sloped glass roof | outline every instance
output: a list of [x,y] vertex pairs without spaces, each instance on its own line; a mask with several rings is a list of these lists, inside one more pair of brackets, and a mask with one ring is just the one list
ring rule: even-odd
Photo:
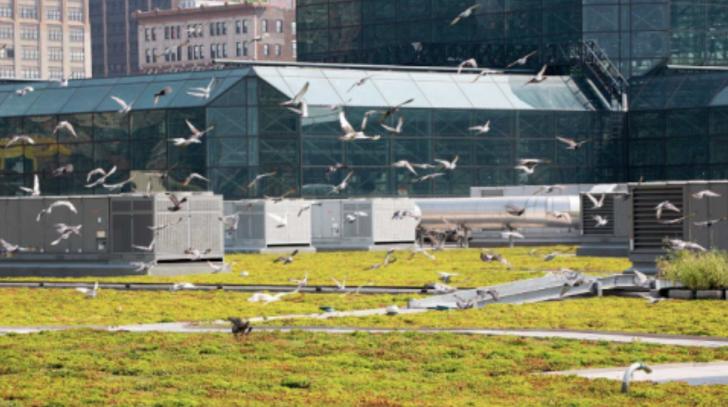
[[[112,95],[132,104],[133,110],[140,110],[158,108],[182,108],[204,106],[226,91],[250,72],[249,68],[152,75],[143,75],[120,78],[111,78],[70,81],[67,87],[62,87],[56,82],[19,83],[0,85],[0,117],[82,113],[89,112],[106,112],[119,110],[118,104],[111,99]],[[209,99],[198,98],[187,94],[188,89],[195,87],[206,87],[213,77],[217,79]],[[167,86],[172,87],[173,93],[168,97],[161,98],[158,104],[154,105],[154,94]],[[35,90],[22,97],[15,92],[26,86],[32,86]]]
[[551,76],[544,82],[537,84],[528,84],[529,76],[496,74],[481,77],[475,81],[476,74],[467,73],[459,74],[445,72],[362,70],[289,66],[254,66],[255,74],[289,97],[293,97],[309,81],[310,87],[304,98],[310,106],[324,106],[342,104],[355,107],[393,106],[411,98],[415,100],[407,107],[434,108],[527,110],[555,110],[582,111],[595,109],[568,76]]

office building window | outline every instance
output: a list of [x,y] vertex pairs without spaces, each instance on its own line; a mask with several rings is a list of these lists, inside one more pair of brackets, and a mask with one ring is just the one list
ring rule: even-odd
[[75,42],[83,42],[84,40],[84,29],[82,28],[72,27],[69,32],[70,36],[70,41]]
[[228,57],[227,49],[227,45],[228,44],[224,43],[222,45],[222,57],[224,58]]
[[243,20],[242,21],[242,32],[243,34],[248,33],[248,21],[249,20],[245,19]]
[[295,35],[296,33],[296,22],[292,22],[291,25],[291,34]]
[[80,70],[76,70],[71,72],[70,79],[84,79],[85,77],[85,72]]
[[156,41],[156,28],[151,28],[150,31],[151,36],[150,34],[151,41]]
[[263,55],[265,56],[269,56],[270,54],[270,46],[268,44],[264,44],[263,47]]
[[152,52],[149,48],[145,49],[145,60],[146,64],[151,64],[152,62]]
[[38,7],[33,6],[25,5],[20,7],[20,16],[21,18],[30,19],[38,19],[37,8]]
[[22,74],[24,79],[39,79],[40,77],[40,72],[39,68],[35,67],[24,67],[22,70]]
[[83,48],[72,48],[70,52],[70,60],[73,62],[83,62],[85,57]]
[[37,47],[23,47],[22,52],[22,59],[25,60],[38,60],[38,55],[39,55]]
[[0,39],[12,39],[14,36],[14,30],[12,25],[0,25]]
[[37,40],[38,38],[38,27],[36,26],[22,26],[21,29],[21,39],[26,40]]
[[236,56],[239,57],[244,57],[248,56],[248,51],[247,44],[242,42],[237,42],[236,45]]
[[211,36],[215,36],[215,24],[213,23],[209,23],[209,35]]
[[46,9],[46,16],[48,20],[51,20],[60,21],[62,16],[61,9],[58,7],[51,6]]
[[52,61],[62,61],[63,59],[63,48],[59,47],[49,47],[48,50],[49,60]]
[[166,26],[164,28],[164,38],[165,40],[169,40],[170,38],[170,27]]
[[0,66],[0,77],[5,78],[15,78],[15,72],[14,67],[10,66]]
[[4,48],[0,49],[0,59],[13,59],[15,55],[14,53],[14,49],[5,47],[7,48]]
[[282,52],[282,50],[281,45],[277,44],[275,46],[275,55],[280,57]]
[[279,33],[283,33],[283,21],[281,20],[276,20],[276,32]]
[[49,79],[59,81],[64,79],[63,70],[60,68],[49,68]]
[[71,21],[80,21],[80,22],[84,21],[84,18],[83,9],[79,7],[69,7],[68,10],[68,19]]
[[268,20],[264,19],[261,22],[261,29],[263,33],[267,33],[268,31]]
[[293,58],[296,58],[297,56],[297,43],[296,41],[292,41],[291,43],[292,53]]
[[[0,4],[0,17],[4,17],[11,18],[13,17],[13,7],[12,3],[2,3],[4,4]],[[13,76],[11,77],[14,77],[14,72],[13,70]]]
[[62,41],[63,39],[63,34],[62,27],[58,26],[49,26],[48,29],[48,39],[51,41]]
[[236,27],[236,34],[241,34],[242,32],[242,22],[241,20],[237,20],[235,23]]

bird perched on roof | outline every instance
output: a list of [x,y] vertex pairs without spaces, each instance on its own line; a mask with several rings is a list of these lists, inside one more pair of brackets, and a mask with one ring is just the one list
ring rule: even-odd
[[577,141],[575,140],[570,138],[562,137],[556,137],[556,139],[566,145],[566,150],[578,150],[584,145],[590,141],[588,140]]
[[506,258],[499,254],[486,251],[481,251],[480,256],[481,261],[488,263],[493,262],[498,262],[507,267],[507,268],[511,268],[511,264]]
[[480,8],[480,4],[474,4],[461,12],[450,22],[450,26],[453,26],[457,24],[463,19],[468,18],[473,15],[474,12]]
[[484,299],[489,296],[496,302],[500,300],[500,294],[496,289],[490,288],[486,288],[484,289],[477,289],[476,292],[477,296]]
[[284,297],[288,295],[295,294],[299,292],[299,287],[294,290],[289,292],[283,292],[271,295],[267,293],[254,293],[249,299],[248,297],[248,302],[261,302],[265,304],[280,301]]
[[621,393],[628,393],[630,388],[630,383],[633,378],[635,372],[642,370],[648,374],[652,373],[652,369],[643,363],[639,361],[638,363],[634,363],[629,366],[625,371],[623,377],[621,389]]
[[287,108],[292,111],[298,114],[302,117],[308,117],[308,104],[302,99],[308,91],[310,86],[310,82],[306,82],[296,95],[292,99],[282,102],[280,105]]
[[19,96],[25,96],[31,93],[35,90],[34,87],[30,86],[26,86],[16,90],[16,94]]
[[228,319],[231,323],[231,333],[237,338],[241,336],[248,335],[252,332],[253,329],[249,321],[246,320],[244,321],[239,318],[235,317],[228,317]]
[[438,272],[439,279],[444,283],[448,284],[451,282],[452,278],[457,276],[460,275],[456,273]]
[[534,55],[539,51],[535,50],[527,54],[511,63],[506,66],[506,69],[509,68],[516,66],[521,66],[525,65],[528,61],[529,58]]
[[299,253],[298,249],[293,250],[289,255],[280,256],[273,260],[273,263],[280,263],[284,265],[290,264],[294,261],[294,257]]
[[173,93],[173,90],[171,86],[166,86],[155,93],[154,93],[153,97],[154,97],[153,101],[155,106],[156,106],[162,97],[169,95]]

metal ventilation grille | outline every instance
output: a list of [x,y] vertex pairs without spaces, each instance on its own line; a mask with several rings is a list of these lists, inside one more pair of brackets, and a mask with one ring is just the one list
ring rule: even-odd
[[[614,195],[606,195],[604,201],[602,208],[594,209],[591,201],[584,193],[581,197],[582,229],[585,236],[597,236],[614,235],[615,214],[614,213]],[[597,227],[594,217],[598,215],[601,216],[608,220],[608,222],[605,226]],[[596,197],[600,198],[601,194],[597,194]]]
[[[666,237],[673,238],[683,238],[683,222],[671,224],[660,223],[656,217],[656,206],[666,200],[671,202],[683,212],[683,188],[679,186],[663,186],[659,187],[634,187],[633,192],[633,218],[634,250],[661,251],[664,247],[663,241]],[[662,221],[667,221],[679,218],[684,215],[673,212],[663,212]]]

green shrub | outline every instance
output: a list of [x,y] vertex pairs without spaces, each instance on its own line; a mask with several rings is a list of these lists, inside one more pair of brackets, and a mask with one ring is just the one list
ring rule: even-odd
[[693,290],[706,289],[713,289],[728,288],[728,252],[712,251],[704,253],[700,253],[685,251],[680,251],[663,258],[658,261],[658,266],[661,271],[661,276],[666,279],[678,282]]
[[282,379],[281,386],[294,389],[308,389],[311,387],[311,383],[309,379],[305,377],[299,376],[290,376]]

